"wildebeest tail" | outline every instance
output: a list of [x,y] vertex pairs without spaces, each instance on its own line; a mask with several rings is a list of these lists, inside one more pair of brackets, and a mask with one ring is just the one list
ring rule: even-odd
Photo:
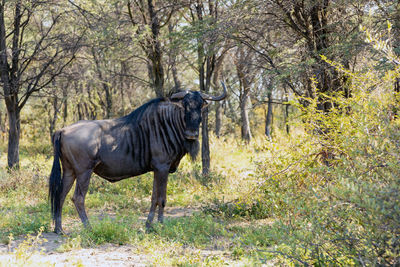
[[51,173],[49,179],[49,198],[51,205],[51,213],[54,222],[56,216],[60,211],[60,198],[62,190],[63,184],[62,186],[61,169],[60,162],[61,150],[60,148],[61,132],[57,132],[53,135],[52,140],[54,152],[54,159],[52,168]]

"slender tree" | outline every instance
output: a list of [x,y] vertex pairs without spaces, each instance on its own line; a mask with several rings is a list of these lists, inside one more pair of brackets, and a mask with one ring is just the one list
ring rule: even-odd
[[265,134],[270,141],[272,140],[272,128],[273,114],[272,91],[269,91],[267,97],[268,99],[266,116],[265,123]]
[[165,65],[163,57],[163,48],[166,47],[161,40],[161,29],[166,26],[174,13],[180,6],[175,2],[170,3],[166,0],[165,2],[153,0],[128,1],[127,6],[128,12],[139,44],[147,58],[147,66],[149,79],[157,97],[163,97],[165,94],[164,82],[165,84]]
[[[222,60],[226,50],[223,49],[223,45],[218,45],[222,42],[218,35],[219,1],[215,0],[206,1],[200,0],[195,0],[190,7],[191,17],[191,24],[195,29],[196,35],[195,37],[197,45],[197,65],[198,69],[200,91],[207,93],[210,91],[213,76],[219,61]],[[202,145],[201,149],[202,161],[202,174],[206,176],[209,175],[210,169],[209,129],[208,128],[208,107],[203,109],[202,116]]]
[[64,69],[73,59],[78,47],[78,38],[62,33],[56,28],[69,12],[59,10],[66,10],[55,1],[25,1],[19,0],[11,2],[3,0],[0,3],[0,74],[7,111],[9,124],[8,137],[8,167],[13,168],[19,168],[20,116],[21,111],[32,94],[41,90],[49,85]]
[[250,101],[250,96],[251,86],[254,80],[256,71],[253,63],[254,57],[254,53],[247,47],[240,45],[237,47],[236,54],[235,62],[240,88],[239,93],[240,93],[239,97],[241,120],[241,135],[243,140],[249,143],[252,137],[251,134],[249,117],[248,113]]

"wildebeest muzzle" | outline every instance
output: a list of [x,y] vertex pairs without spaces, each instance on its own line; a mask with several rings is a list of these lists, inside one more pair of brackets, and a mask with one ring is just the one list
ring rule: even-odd
[[184,132],[184,135],[186,139],[191,140],[197,140],[199,136],[199,131],[197,130],[188,130],[187,128]]

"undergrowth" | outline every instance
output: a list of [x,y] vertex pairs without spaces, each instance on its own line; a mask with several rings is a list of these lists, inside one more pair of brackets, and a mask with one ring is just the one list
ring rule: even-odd
[[[58,251],[66,251],[110,243],[131,245],[136,253],[151,255],[150,262],[155,265],[177,265],[181,266],[234,264],[255,265],[270,262],[277,265],[356,266],[400,265],[400,141],[399,96],[393,92],[393,81],[400,76],[397,70],[378,77],[374,71],[352,73],[329,61],[348,78],[353,97],[347,98],[340,94],[320,94],[319,99],[304,98],[301,102],[308,102],[307,106],[296,104],[299,118],[291,128],[296,130],[289,136],[279,133],[272,142],[262,138],[256,139],[248,146],[232,138],[218,139],[211,136],[211,160],[213,168],[210,176],[202,177],[200,162],[192,163],[184,157],[177,172],[168,176],[167,207],[184,207],[199,211],[188,217],[167,218],[163,225],[155,223],[152,232],[146,233],[143,218],[148,211],[152,186],[152,174],[147,174],[112,184],[93,176],[86,201],[91,227],[83,230],[72,202],[67,198],[63,214],[66,227],[72,234]],[[51,230],[51,222],[47,200],[47,180],[52,160],[46,156],[52,150],[40,144],[35,150],[31,144],[30,149],[24,149],[21,158],[21,170],[12,172],[0,170],[0,238],[5,243],[10,234],[15,236]],[[333,103],[328,113],[317,109],[320,99]],[[212,254],[204,251],[221,252]],[[2,163],[6,158],[1,154]]]

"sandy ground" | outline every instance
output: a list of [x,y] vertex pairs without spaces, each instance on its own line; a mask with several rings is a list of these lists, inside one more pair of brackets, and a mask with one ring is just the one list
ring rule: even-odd
[[[111,266],[115,267],[120,266],[150,266],[149,255],[136,255],[132,246],[128,245],[121,245],[107,244],[93,248],[87,248],[77,249],[66,252],[57,252],[57,250],[67,239],[67,237],[58,235],[54,233],[43,233],[41,237],[43,241],[37,247],[36,252],[29,259],[26,265],[33,266],[47,265],[64,266]],[[15,249],[23,242],[24,237],[19,237],[9,246],[4,244],[0,244],[0,266],[14,266],[16,257],[14,253]],[[196,210],[194,209],[179,208],[166,208],[165,215],[165,219],[178,217],[189,216]],[[145,220],[145,215],[141,219]]]
[[[58,252],[57,249],[68,240],[68,236],[61,236],[54,233],[42,233],[41,238],[42,242],[39,241],[33,254],[26,260],[19,259],[15,252],[17,247],[24,241],[26,237],[17,237],[10,245],[0,244],[0,267],[7,266],[55,266],[59,267],[74,266],[110,266],[114,267],[125,266],[154,266],[153,255],[149,254],[137,254],[138,249],[130,245],[123,245],[107,244],[91,248],[77,248],[64,252]],[[196,254],[203,259],[210,257],[216,256],[223,259],[224,263],[228,266],[248,266],[248,262],[233,261],[229,253],[220,248],[199,250],[189,247],[187,252]],[[197,209],[177,207],[171,207],[165,209],[165,219],[174,218],[187,216],[191,216],[193,212],[199,211]],[[276,266],[276,261],[269,261],[259,265],[262,266]],[[67,233],[71,226],[70,222],[66,225],[65,229]],[[270,221],[264,220],[260,220],[261,224],[271,223]],[[145,214],[140,218],[145,224]],[[80,223],[76,220],[73,224]],[[24,253],[25,256],[31,253]],[[248,224],[243,222],[239,224]]]
[[[40,249],[44,249],[42,252],[33,254],[33,256],[27,261],[27,265],[36,266],[44,265],[65,266],[144,266],[148,266],[149,262],[147,259],[147,255],[136,255],[132,253],[132,249],[129,245],[120,246],[109,244],[93,248],[74,250],[67,252],[59,253],[54,250],[62,244],[62,237],[51,233],[44,233],[42,237],[49,241],[44,243],[40,246]],[[0,254],[0,262],[5,263],[6,266],[15,264],[15,255],[2,251]],[[0,250],[4,250],[3,246]]]

